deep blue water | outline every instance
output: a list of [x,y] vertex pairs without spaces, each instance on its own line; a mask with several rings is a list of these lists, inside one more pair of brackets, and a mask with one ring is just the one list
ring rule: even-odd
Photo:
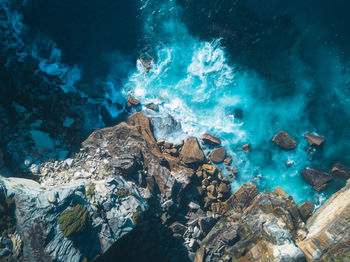
[[[244,182],[254,180],[261,190],[280,186],[299,203],[308,199],[320,202],[341,186],[342,181],[335,181],[324,193],[317,193],[301,179],[300,170],[308,165],[319,165],[329,170],[336,160],[350,166],[350,134],[349,126],[350,114],[349,65],[350,45],[349,18],[350,4],[346,1],[283,1],[273,0],[262,2],[257,0],[239,1],[196,1],[192,0],[166,1],[139,0],[131,1],[64,1],[60,0],[16,1],[2,0],[1,26],[2,34],[2,53],[6,53],[9,63],[23,59],[27,52],[41,59],[40,70],[62,77],[62,90],[76,92],[106,106],[113,117],[124,111],[114,103],[125,105],[124,97],[131,92],[144,103],[153,102],[161,103],[160,113],[145,111],[154,120],[156,137],[176,142],[190,135],[200,136],[203,132],[210,132],[220,137],[225,147],[234,158],[233,165],[239,169],[238,179],[232,183],[235,189]],[[295,150],[286,152],[280,149],[271,142],[271,137],[280,130],[285,130],[300,143]],[[303,137],[308,130],[326,136],[327,142],[321,150],[309,154],[305,152],[307,142]],[[156,60],[148,75],[137,60],[138,55],[146,53]],[[246,143],[252,144],[252,152],[248,154],[236,149]],[[234,118],[237,110],[243,111],[243,118]],[[104,124],[98,119],[92,122],[97,126]],[[285,164],[286,160],[294,163],[289,169]],[[175,119],[178,125],[170,125]]]

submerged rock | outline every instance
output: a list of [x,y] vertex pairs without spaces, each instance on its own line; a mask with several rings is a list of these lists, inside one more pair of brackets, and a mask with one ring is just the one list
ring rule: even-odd
[[319,147],[323,145],[325,143],[326,139],[325,137],[319,135],[314,133],[308,132],[305,136],[309,145],[313,147]]
[[301,171],[301,174],[306,181],[318,192],[323,190],[329,183],[329,182],[333,180],[333,176],[326,170],[322,168],[316,167],[307,167]]
[[222,147],[218,147],[220,148],[216,148],[211,152],[210,157],[209,155],[211,161],[216,164],[222,163],[225,159],[227,154],[225,149]]
[[350,178],[350,171],[347,167],[342,164],[338,162],[334,164],[332,170],[331,169],[331,174],[335,177],[345,180]]
[[221,140],[220,139],[216,137],[211,135],[211,134],[206,133],[201,136],[201,138],[205,144],[207,144],[213,146],[219,146],[221,144]]
[[195,164],[199,164],[203,162],[205,157],[199,145],[197,138],[193,137],[188,137],[181,150],[180,157],[185,164],[190,165]]
[[280,131],[273,137],[272,141],[280,147],[286,150],[290,150],[294,149],[297,145],[297,142],[292,138],[285,132],[284,131]]
[[146,55],[144,55],[140,57],[139,60],[144,67],[145,68],[145,72],[148,73],[152,66],[153,60],[150,56]]

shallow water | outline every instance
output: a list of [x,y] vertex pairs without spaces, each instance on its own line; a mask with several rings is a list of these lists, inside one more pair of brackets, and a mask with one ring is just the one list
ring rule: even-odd
[[[350,103],[348,51],[349,33],[345,25],[348,20],[343,12],[349,7],[344,1],[337,1],[333,4],[321,3],[308,4],[298,1],[289,4],[271,0],[269,5],[263,5],[258,1],[163,1],[139,0],[123,6],[113,1],[94,2],[42,1],[25,1],[11,9],[8,1],[3,1],[2,8],[6,14],[1,20],[4,41],[1,46],[8,58],[8,63],[23,59],[27,52],[41,60],[39,70],[62,78],[61,89],[89,97],[91,102],[105,105],[113,117],[123,112],[127,93],[131,92],[144,103],[155,102],[161,104],[159,113],[145,110],[154,121],[156,138],[177,142],[189,135],[199,136],[207,131],[221,138],[229,154],[234,157],[233,165],[239,170],[238,179],[232,183],[234,189],[244,182],[254,180],[261,190],[280,186],[299,203],[305,200],[313,200],[319,204],[342,185],[342,181],[336,181],[324,193],[317,193],[301,179],[300,170],[309,165],[319,165],[329,170],[336,160],[350,165],[349,107]],[[294,151],[283,151],[271,142],[272,136],[280,130],[287,132],[300,143]],[[327,142],[321,150],[309,154],[304,151],[307,144],[304,136],[307,131],[316,132],[327,137]],[[145,73],[141,63],[135,63],[137,56],[142,53],[154,57],[155,61],[149,73]],[[245,143],[252,144],[252,152],[248,154],[238,149]],[[91,121],[96,129],[102,121]],[[294,163],[290,168],[285,165],[286,161]],[[242,118],[236,117],[238,112],[242,112]]]

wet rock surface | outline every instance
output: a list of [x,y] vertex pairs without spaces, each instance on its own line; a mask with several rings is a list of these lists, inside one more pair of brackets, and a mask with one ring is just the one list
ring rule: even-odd
[[347,167],[342,164],[338,162],[334,164],[332,169],[331,170],[331,174],[335,177],[339,178],[340,179],[346,180],[350,178],[350,171]]
[[286,150],[290,150],[294,149],[297,145],[297,142],[285,132],[284,131],[280,131],[273,137],[272,141],[280,147]]
[[213,146],[219,146],[221,144],[221,140],[218,138],[210,134],[206,134],[208,133],[201,135],[201,138],[205,144],[207,144]]
[[227,154],[226,150],[222,147],[218,147],[220,148],[216,148],[211,152],[210,156],[210,160],[214,163],[217,164],[222,163],[225,159],[227,155]]
[[333,176],[328,172],[328,170],[318,167],[307,167],[300,172],[302,176],[306,181],[308,183],[317,191],[321,191],[326,188],[329,183],[333,180]]
[[321,146],[326,142],[326,138],[317,134],[309,132],[305,135],[305,137],[309,145],[316,148]]

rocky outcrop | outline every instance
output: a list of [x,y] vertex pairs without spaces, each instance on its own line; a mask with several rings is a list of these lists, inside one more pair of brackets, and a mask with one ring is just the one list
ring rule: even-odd
[[197,252],[195,261],[236,261],[237,258],[241,261],[302,261],[304,255],[295,243],[306,235],[306,231],[297,207],[292,198],[288,195],[280,188],[276,188],[274,192],[265,191],[259,195],[256,187],[252,184],[246,183],[239,189],[225,202],[218,205],[218,210],[222,215],[215,225],[200,243],[200,248]]
[[[39,183],[25,179],[0,177],[0,181],[8,195],[12,195],[16,203],[16,230],[23,244],[23,256],[26,261],[80,261],[85,258],[91,259],[106,252],[110,247],[142,221],[142,214],[148,209],[150,198],[159,203],[159,212],[169,218],[179,206],[183,192],[190,183],[194,171],[181,164],[179,159],[175,159],[170,156],[162,155],[153,136],[150,121],[139,111],[129,118],[128,123],[122,123],[114,127],[96,130],[83,142],[81,150],[71,159],[47,162],[39,165],[37,176]],[[89,219],[84,223],[84,227],[71,225],[67,222],[65,227],[59,226],[60,215],[69,210],[73,210],[80,205],[86,211]],[[63,232],[66,227],[71,228],[72,234]],[[79,234],[74,233],[75,228],[79,228]]]
[[201,138],[205,144],[207,144],[213,146],[219,146],[221,144],[221,140],[218,138],[210,134],[206,133],[201,136]]
[[297,145],[297,142],[289,135],[285,132],[284,131],[280,131],[273,137],[272,141],[280,147],[286,150],[290,150],[294,149]]
[[303,251],[308,261],[346,261],[345,259],[350,257],[350,249],[349,245],[350,241],[350,181],[348,181],[347,185],[342,189],[336,193],[318,210],[308,219],[306,226],[309,233],[306,238],[298,243],[298,247]]
[[326,139],[325,137],[319,135],[314,133],[308,132],[305,136],[309,145],[310,146],[315,147],[319,147],[323,145],[325,143]]
[[306,181],[308,183],[317,191],[322,191],[333,179],[332,175],[325,169],[317,167],[307,167],[300,172],[302,176]]
[[342,164],[338,162],[334,164],[332,169],[331,170],[331,174],[335,177],[339,178],[340,179],[346,180],[350,178],[350,171],[347,167]]
[[180,154],[180,156],[183,162],[188,165],[197,164],[199,164],[203,162],[205,157],[199,145],[197,138],[193,137],[189,137],[184,144],[182,150]]

